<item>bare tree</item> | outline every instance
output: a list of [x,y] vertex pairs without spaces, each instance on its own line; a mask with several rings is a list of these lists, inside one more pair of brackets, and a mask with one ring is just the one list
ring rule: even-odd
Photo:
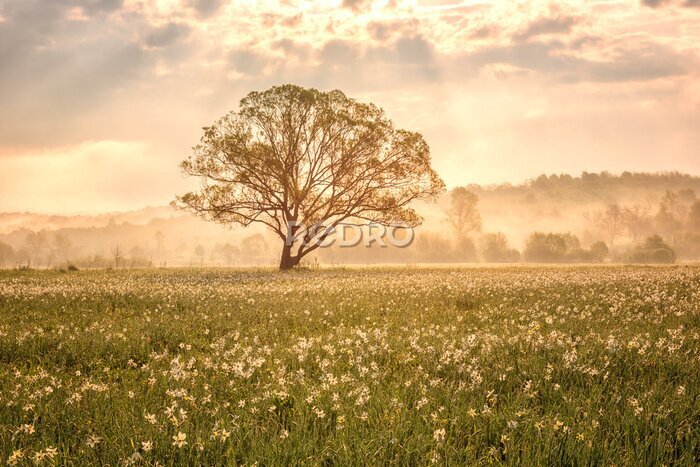
[[681,202],[678,194],[668,189],[665,194],[660,200],[658,209],[655,218],[657,230],[667,235],[671,235],[682,228],[687,212],[687,207]]
[[[47,244],[47,240],[45,232],[41,231],[37,232],[31,231],[27,234],[26,243],[31,253],[31,257],[30,262],[33,262],[35,267],[38,267],[39,265],[41,255]],[[29,262],[28,265],[29,268]]]
[[478,203],[479,199],[477,195],[470,191],[465,187],[457,187],[450,191],[450,207],[446,212],[448,216],[448,220],[455,232],[457,239],[461,239],[473,231],[480,231],[482,226],[481,217],[478,208]]
[[63,258],[64,261],[68,262],[68,258],[70,254],[72,247],[72,242],[65,233],[58,232],[60,233],[56,233],[53,239],[54,249],[55,253]]
[[113,247],[111,251],[113,259],[114,259],[115,269],[118,269],[123,259],[123,254],[121,249],[119,245],[117,245]]
[[610,247],[614,246],[614,241],[621,233],[624,223],[624,219],[623,212],[617,203],[609,205],[603,213],[600,219],[601,225],[607,234]]
[[432,168],[428,146],[420,134],[396,129],[381,109],[371,104],[363,104],[347,97],[340,91],[323,92],[285,84],[262,92],[252,92],[240,102],[240,111],[232,112],[204,130],[204,134],[193,155],[181,164],[183,173],[201,178],[201,190],[178,197],[174,204],[216,222],[247,226],[255,222],[264,224],[280,238],[283,244],[279,269],[291,269],[305,256],[315,250],[341,223],[416,226],[422,220],[409,204],[416,200],[433,198],[444,190],[444,183]]
[[622,212],[623,218],[623,222],[629,236],[636,241],[644,235],[650,233],[653,229],[651,218],[649,213],[650,209],[649,206],[636,204],[632,206],[623,208]]

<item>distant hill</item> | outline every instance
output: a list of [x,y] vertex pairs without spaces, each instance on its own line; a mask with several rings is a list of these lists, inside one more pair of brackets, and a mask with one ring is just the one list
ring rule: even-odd
[[92,215],[88,214],[78,215],[44,214],[25,212],[8,212],[0,213],[0,233],[8,233],[14,230],[21,229],[39,230],[43,229],[54,230],[65,228],[78,228],[99,227],[107,225],[109,222],[120,223],[144,224],[155,218],[166,218],[182,216],[183,212],[178,212],[168,206],[160,206],[158,207],[148,207],[133,211],[104,213]]
[[677,172],[651,173],[625,172],[619,175],[607,173],[583,173],[579,176],[564,174],[543,175],[519,185],[503,184],[487,186],[468,185],[468,189],[478,194],[485,230],[507,232],[517,246],[532,230],[582,232],[586,227],[586,215],[614,203],[623,206],[639,206],[652,214],[656,211],[660,198],[668,191],[685,193],[692,198],[695,192],[700,195],[700,177]]
[[648,173],[624,172],[618,176],[606,172],[596,173],[583,172],[579,177],[566,174],[543,175],[519,185],[503,184],[486,186],[476,185],[467,185],[476,193],[485,199],[499,198],[527,204],[540,201],[553,204],[582,203],[586,204],[607,203],[621,203],[634,202],[649,198],[657,198],[667,190],[675,191],[688,190],[700,191],[700,177],[678,172]]

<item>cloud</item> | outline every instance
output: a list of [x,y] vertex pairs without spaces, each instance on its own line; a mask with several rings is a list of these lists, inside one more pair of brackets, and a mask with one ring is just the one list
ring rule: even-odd
[[500,33],[499,27],[495,25],[484,25],[470,32],[469,37],[473,39],[489,39],[498,37]]
[[312,48],[308,43],[301,43],[288,38],[284,38],[277,41],[273,44],[274,48],[282,51],[286,57],[284,58],[293,57],[300,60],[306,60],[310,57]]
[[[8,2],[3,9],[4,22],[0,23],[0,86],[0,100],[7,111],[0,113],[0,140],[4,145],[65,143],[75,138],[85,138],[92,124],[77,123],[84,119],[89,121],[93,110],[102,108],[115,97],[117,93],[137,83],[158,59],[156,55],[144,50],[137,40],[135,30],[145,25],[140,17],[131,17],[129,22],[112,22],[112,15],[119,15],[120,1],[70,1],[43,2],[27,0],[19,2]],[[86,21],[71,21],[66,13],[76,4],[85,9]]]
[[64,49],[47,51],[40,62],[30,60],[15,62],[15,66],[6,72],[1,73],[2,81],[23,81],[22,87],[13,89],[0,86],[0,100],[13,112],[0,112],[0,140],[7,144],[19,144],[28,143],[39,144],[87,137],[92,124],[85,125],[78,122],[89,117],[90,113],[102,107],[116,96],[119,91],[137,82],[149,67],[150,62],[146,54],[138,44],[114,42],[102,40],[81,49],[83,56]]
[[434,60],[434,50],[432,44],[422,36],[402,36],[391,44],[374,47],[363,48],[354,42],[334,39],[324,44],[320,51],[319,56],[323,62],[328,64],[354,66],[371,62],[375,64],[381,62],[425,66],[432,64]]
[[406,88],[419,83],[429,83],[437,81],[440,77],[440,70],[433,45],[424,37],[417,35],[402,36],[388,44],[376,45],[362,45],[349,41],[332,40],[323,45],[319,53],[320,64],[315,69],[311,80],[320,86],[337,87],[353,89],[389,89]]
[[252,49],[236,49],[229,53],[229,62],[233,69],[245,75],[252,76],[256,76],[261,75],[272,59]]
[[576,17],[570,16],[552,17],[545,17],[539,18],[530,23],[527,28],[514,36],[515,39],[520,41],[529,39],[537,36],[551,34],[566,34],[570,32],[575,24],[580,20]]
[[217,13],[223,4],[223,0],[189,0],[189,4],[198,14],[201,17],[207,18]]
[[323,62],[332,65],[338,65],[353,66],[360,56],[360,50],[358,46],[349,41],[334,39],[324,44],[320,51],[319,56]]
[[372,38],[379,41],[383,41],[387,39],[391,30],[391,26],[385,22],[376,21],[372,21],[367,24],[367,28],[368,32]]
[[645,81],[688,74],[695,65],[697,69],[697,58],[679,53],[666,46],[650,44],[627,48],[617,48],[608,60],[595,60],[582,58],[572,55],[564,43],[556,41],[550,42],[530,42],[507,46],[493,47],[482,50],[468,57],[466,61],[480,67],[491,64],[505,64],[534,71],[558,81],[567,83],[588,82],[608,82]]
[[281,20],[280,24],[286,27],[293,28],[294,28],[300,25],[303,17],[303,13],[299,13],[297,14],[288,16]]
[[433,62],[434,58],[434,54],[432,44],[423,37],[419,36],[415,36],[413,37],[403,37],[396,41],[394,48],[394,52],[397,60],[403,63],[421,65],[427,65]]
[[371,5],[372,0],[342,0],[342,7],[349,9],[355,12],[359,12],[362,11]]
[[[645,81],[684,75],[689,73],[693,65],[697,66],[697,61],[692,57],[687,56],[661,45],[648,44],[641,47],[626,49],[617,49],[609,61],[583,61],[580,72],[581,80],[586,80],[604,82],[631,81]],[[577,80],[577,76],[570,76],[569,79]]]
[[366,26],[367,31],[371,38],[380,42],[386,42],[399,36],[416,35],[420,28],[420,21],[413,19],[398,19],[396,20],[383,20],[379,21],[375,20],[369,21]]
[[123,0],[79,0],[70,2],[72,5],[81,7],[89,13],[95,13],[112,12],[121,9],[123,5]]
[[146,45],[150,47],[166,47],[187,36],[190,32],[190,28],[188,25],[180,23],[171,22],[163,26],[155,29],[148,34],[145,39]]
[[662,6],[673,5],[695,8],[700,8],[700,0],[684,0],[680,1],[674,0],[641,0],[641,4],[645,6],[653,8],[657,8]]
[[288,28],[294,28],[300,25],[302,21],[303,17],[303,13],[300,12],[293,15],[284,15],[276,13],[262,13],[261,17],[263,25],[268,28],[274,28],[279,25],[280,26]]
[[[646,0],[658,9],[649,11],[629,2],[567,2],[565,7],[550,7],[551,2],[523,0],[516,9],[507,2],[483,2],[476,8],[454,0],[390,2],[351,1],[339,2],[307,2],[302,14],[292,0],[278,3],[241,1],[231,4],[222,0],[131,1],[107,0],[0,0],[0,103],[0,159],[16,157],[9,147],[38,151],[38,147],[54,148],[45,156],[65,159],[61,151],[86,141],[143,141],[148,150],[128,144],[114,154],[136,154],[132,160],[177,154],[162,164],[173,169],[200,135],[199,129],[232,109],[248,91],[288,82],[325,89],[341,89],[351,96],[378,103],[401,125],[421,131],[434,127],[429,139],[437,160],[453,160],[443,167],[459,167],[467,153],[486,164],[492,155],[506,162],[518,151],[531,156],[526,143],[533,143],[541,151],[561,108],[568,116],[589,113],[589,120],[571,118],[556,128],[588,128],[611,113],[621,120],[636,116],[642,103],[648,107],[649,126],[657,114],[670,122],[697,122],[700,97],[696,10],[680,8],[700,4],[700,0]],[[688,143],[674,151],[697,154],[700,141],[680,136],[697,132],[686,123],[673,137]],[[526,128],[519,137],[515,129],[532,109],[545,109],[533,122],[549,119],[547,125]],[[615,149],[635,142],[632,130],[616,136]],[[38,184],[51,182],[51,171],[37,169]],[[9,196],[29,196],[17,183]],[[58,196],[45,190],[36,196],[50,201]],[[5,180],[15,166],[3,165]],[[98,145],[91,153],[108,148],[111,152],[115,146]],[[109,170],[120,174],[119,165],[110,165]],[[21,177],[32,175],[27,164]],[[146,193],[150,185],[133,190]],[[563,139],[556,152],[565,151]],[[444,110],[458,100],[450,112]]]
[[575,66],[579,61],[567,56],[552,53],[562,47],[561,43],[555,42],[549,43],[534,42],[512,45],[487,47],[467,57],[467,61],[482,66],[498,63],[512,65],[521,68],[542,72],[559,74]]

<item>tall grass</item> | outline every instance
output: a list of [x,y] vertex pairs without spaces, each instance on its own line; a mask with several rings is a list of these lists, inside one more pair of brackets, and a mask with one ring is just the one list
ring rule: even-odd
[[175,270],[46,272],[42,271],[0,272],[0,460],[12,464],[255,464],[451,464],[692,465],[700,461],[700,267],[599,267],[311,270],[282,274],[270,271]]

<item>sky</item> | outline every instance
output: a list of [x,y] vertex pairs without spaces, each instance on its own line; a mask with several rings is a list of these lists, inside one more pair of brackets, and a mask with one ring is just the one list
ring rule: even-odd
[[561,1],[357,0],[315,1],[123,0],[0,0],[0,211],[88,213],[135,209],[164,204],[193,186],[179,173],[178,163],[189,156],[203,128],[234,109],[248,92],[287,82],[323,90],[340,89],[349,96],[382,107],[399,128],[422,132],[431,148],[434,167],[450,187],[475,183],[519,183],[542,173],[579,173],[583,171],[681,171],[700,175],[700,0]]

